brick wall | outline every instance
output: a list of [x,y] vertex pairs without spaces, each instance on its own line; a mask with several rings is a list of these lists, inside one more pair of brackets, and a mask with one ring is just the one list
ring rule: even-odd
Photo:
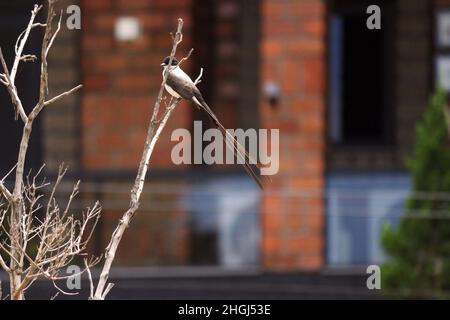
[[[184,265],[188,263],[190,254],[189,239],[190,235],[188,216],[184,208],[179,203],[185,189],[184,185],[177,181],[169,181],[159,178],[149,178],[141,196],[139,212],[134,218],[129,229],[124,235],[117,253],[116,263],[123,266],[178,265]],[[100,200],[103,210],[101,219],[91,242],[92,251],[99,255],[103,253],[110,240],[111,234],[129,204],[129,192],[132,182],[109,179],[99,184],[84,186],[83,201],[85,206],[93,204],[96,200]]]
[[[163,58],[171,52],[172,41],[168,31],[176,31],[178,16],[184,19],[183,41],[177,52],[177,58],[184,57],[192,46],[192,7],[190,1],[145,0],[139,1],[87,0],[81,1],[83,17],[83,30],[81,38],[81,64],[83,88],[83,98],[81,106],[81,162],[84,171],[100,177],[97,193],[84,196],[101,198],[104,209],[96,237],[96,249],[103,250],[106,246],[110,236],[129,201],[129,188],[123,188],[124,184],[131,186],[140,160],[153,107],[160,86],[162,69],[160,65]],[[182,211],[169,212],[165,209],[158,209],[161,202],[177,203],[178,193],[162,195],[157,192],[153,197],[143,195],[141,201],[141,209],[132,225],[133,231],[126,234],[117,257],[117,263],[124,265],[174,264],[186,263],[188,250],[186,214]],[[181,169],[183,166],[175,167],[170,159],[171,149],[170,135],[174,128],[190,128],[192,121],[191,106],[183,102],[170,119],[152,155],[150,172],[155,169]],[[141,37],[132,43],[120,43],[114,39],[114,25],[117,18],[123,16],[133,16],[138,18],[141,26]],[[146,190],[157,183],[167,183],[173,179],[168,178],[147,183]],[[117,182],[121,182],[121,192],[112,194],[107,191],[113,189]],[[189,71],[193,60],[189,60],[182,66]],[[176,185],[180,186],[182,182],[178,179]],[[155,208],[151,210],[148,204]]]
[[[263,265],[268,269],[315,269],[323,265],[324,242],[323,235],[323,206],[325,63],[325,3],[320,0],[286,1],[282,2],[269,0],[245,2],[234,0],[221,0],[208,7],[199,26],[212,28],[205,39],[194,33],[192,18],[203,17],[198,7],[189,2],[161,1],[81,1],[83,16],[83,31],[81,35],[81,80],[84,85],[81,109],[81,166],[89,172],[110,171],[134,172],[141,154],[150,113],[161,79],[160,61],[172,46],[166,31],[175,27],[177,16],[185,19],[184,40],[178,55],[182,57],[192,45],[196,48],[195,56],[184,67],[195,74],[200,66],[208,67],[203,79],[210,79],[200,85],[208,100],[227,127],[248,126],[281,129],[280,172],[274,179],[262,201],[262,247]],[[145,263],[186,263],[189,256],[185,214],[177,212],[173,216],[142,210],[133,226],[137,231],[125,237],[118,258],[120,264],[143,264],[139,257],[149,257]],[[172,129],[181,127],[192,128],[192,107],[186,103],[180,107],[166,129],[154,154],[152,165],[157,168],[171,168],[169,135]],[[113,37],[114,20],[121,15],[138,16],[143,28],[142,37],[134,43],[120,44]],[[269,80],[278,82],[282,90],[282,101],[276,108],[272,108],[258,92],[257,82],[262,86]],[[107,208],[103,214],[98,247],[102,249],[120,213]],[[104,181],[102,189],[106,190],[115,181]],[[106,197],[104,203],[106,208],[111,200]]]
[[[192,46],[196,49],[194,55],[183,67],[195,75],[200,67],[205,67],[204,81],[200,86],[207,100],[227,127],[256,127],[280,129],[280,172],[273,179],[262,199],[262,265],[268,269],[318,269],[324,264],[324,185],[326,133],[325,117],[326,81],[326,0],[235,0],[205,1],[143,0],[135,1],[113,0],[81,0],[83,24],[81,32],[63,29],[50,56],[50,90],[56,94],[79,82],[84,84],[83,93],[63,100],[45,112],[44,139],[45,160],[53,170],[61,160],[90,172],[129,172],[130,185],[141,154],[150,115],[161,79],[160,60],[170,51],[171,41],[167,31],[175,29],[177,17],[185,18],[184,39],[177,57],[184,56]],[[401,166],[412,145],[414,124],[425,108],[429,85],[430,27],[427,0],[396,0],[395,65],[395,95],[396,147],[378,152],[335,152],[327,169],[383,169]],[[118,257],[119,263],[143,264],[139,257],[147,257],[144,263],[186,263],[189,255],[186,217],[182,211],[168,216],[161,211],[142,210],[133,224],[137,231],[126,236]],[[179,127],[191,128],[193,118],[206,119],[186,103],[179,107],[164,132],[152,158],[152,168],[184,170],[187,168],[172,166],[170,132]],[[142,37],[136,42],[125,44],[116,42],[113,33],[115,18],[126,15],[137,16],[142,24]],[[99,248],[103,248],[121,212],[107,209],[101,227]],[[281,89],[281,101],[276,107],[270,106],[259,89],[268,81],[277,82]],[[103,181],[101,189],[105,190],[116,181]],[[114,198],[103,194],[106,208]],[[78,2],[65,0],[59,4],[63,7]],[[214,166],[213,170],[220,170],[225,166]]]
[[[122,1],[101,0],[97,1],[82,1],[84,30],[82,38],[82,64],[83,82],[85,86],[82,107],[82,163],[86,170],[135,169],[142,151],[150,115],[161,81],[161,61],[170,51],[172,42],[167,30],[175,30],[178,16],[184,18],[184,39],[177,56],[182,57],[191,47],[191,31],[190,1]],[[118,43],[113,36],[113,28],[117,17],[126,15],[138,17],[142,27],[142,35],[137,41],[130,43]],[[185,105],[181,105],[170,121],[160,140],[170,141],[170,133],[174,128],[187,127],[191,124],[190,109]],[[170,143],[158,143],[152,158],[152,166],[157,167],[167,167],[170,163]],[[189,61],[184,68],[189,68]]]
[[271,107],[263,97],[260,108],[262,127],[280,129],[280,171],[274,178],[263,198],[262,224],[263,232],[263,265],[269,269],[316,269],[324,264],[324,211],[322,198],[324,185],[324,152],[325,126],[324,119],[325,97],[325,45],[326,13],[325,0],[282,1],[266,0],[262,2],[262,40],[261,45],[262,67],[262,87],[268,81],[275,81],[281,87],[281,102],[275,107]]

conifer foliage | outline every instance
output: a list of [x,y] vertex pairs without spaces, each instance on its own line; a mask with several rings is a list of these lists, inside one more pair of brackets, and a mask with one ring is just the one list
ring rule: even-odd
[[440,90],[432,97],[423,118],[416,127],[416,142],[412,157],[407,160],[407,167],[412,175],[413,191],[406,204],[405,213],[396,229],[387,224],[382,235],[382,244],[391,259],[383,266],[381,276],[383,289],[394,295],[413,298],[437,298],[449,295],[444,293],[450,291],[450,202],[447,198],[450,194],[450,152],[448,131],[444,111],[446,107],[446,94],[443,90]]

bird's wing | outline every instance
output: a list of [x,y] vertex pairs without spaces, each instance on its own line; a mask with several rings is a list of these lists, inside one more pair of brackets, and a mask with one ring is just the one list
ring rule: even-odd
[[169,72],[169,73],[167,77],[166,84],[172,88],[175,91],[183,98],[187,100],[192,101],[192,99],[194,95],[193,91],[195,87],[191,82],[185,79],[177,77],[172,73],[174,72]]

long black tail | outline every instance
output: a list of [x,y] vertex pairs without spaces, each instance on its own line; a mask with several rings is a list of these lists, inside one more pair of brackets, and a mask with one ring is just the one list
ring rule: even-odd
[[221,132],[225,140],[227,146],[232,150],[236,151],[237,156],[241,158],[244,162],[243,166],[249,176],[251,176],[261,189],[263,189],[263,185],[260,179],[253,169],[250,164],[252,163],[260,169],[259,163],[252,158],[241,144],[237,141],[236,137],[227,132],[223,125],[221,124],[216,116],[201,96],[196,98],[201,103],[200,107],[205,111],[206,111],[213,123]]

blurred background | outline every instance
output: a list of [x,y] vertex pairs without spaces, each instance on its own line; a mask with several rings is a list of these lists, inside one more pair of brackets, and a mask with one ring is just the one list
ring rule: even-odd
[[[91,252],[101,255],[119,218],[128,207],[130,190],[139,164],[151,111],[161,82],[161,61],[171,50],[170,32],[175,30],[178,16],[184,19],[184,38],[176,56],[180,59],[192,48],[196,49],[183,67],[194,79],[204,67],[202,82],[199,86],[206,100],[227,128],[257,128],[280,129],[280,170],[262,192],[238,165],[174,165],[169,157],[176,142],[169,141],[172,131],[177,128],[193,129],[193,120],[208,120],[201,112],[184,102],[170,120],[154,152],[139,211],[120,245],[113,275],[117,284],[110,296],[116,298],[382,298],[382,291],[366,289],[366,266],[384,264],[389,258],[381,242],[384,224],[398,226],[405,213],[406,200],[416,198],[414,179],[404,160],[413,153],[416,140],[415,129],[437,84],[438,74],[450,74],[450,1],[438,0],[219,0],[215,1],[135,0],[60,0],[59,5],[63,11],[72,3],[80,6],[82,19],[81,30],[70,30],[64,25],[49,56],[50,95],[64,91],[79,83],[84,84],[83,90],[46,110],[32,136],[28,165],[35,168],[46,162],[46,176],[53,177],[62,161],[70,166],[67,190],[77,178],[83,180],[77,210],[100,199],[104,210],[92,243]],[[1,46],[9,64],[12,60],[15,40],[26,24],[34,1],[21,0],[0,3]],[[14,118],[7,91],[2,87],[0,91],[0,129],[2,144],[0,174],[8,172],[15,163],[21,126]],[[37,97],[39,64],[23,64],[18,76],[19,90],[30,109]],[[381,30],[368,30],[366,7],[376,3],[381,9]],[[427,190],[420,193],[420,199],[431,200],[439,191],[440,201],[450,201],[449,190]],[[51,295],[43,283],[35,292],[35,297],[45,298]],[[27,50],[38,50],[40,37],[36,31]]]

